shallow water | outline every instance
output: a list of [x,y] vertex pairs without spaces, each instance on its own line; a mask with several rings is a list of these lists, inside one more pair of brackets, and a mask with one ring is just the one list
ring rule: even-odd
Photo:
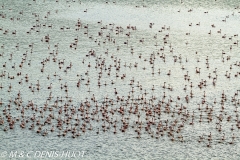
[[[22,2],[14,1],[0,1],[1,5],[0,29],[0,58],[1,66],[6,65],[0,69],[2,87],[0,94],[2,104],[0,116],[6,121],[0,127],[0,153],[15,151],[86,151],[82,159],[206,159],[239,159],[239,135],[237,125],[238,119],[239,95],[235,95],[240,90],[239,79],[240,52],[238,43],[239,39],[240,11],[237,1],[182,1],[123,1],[119,2],[91,1],[33,1],[27,0]],[[47,102],[48,106],[43,115],[36,111],[36,120],[41,118],[41,124],[52,113],[55,118],[52,122],[56,127],[59,109],[69,103],[67,114],[71,113],[70,108],[77,108],[88,99],[90,103],[89,110],[91,114],[96,108],[96,104],[91,100],[93,93],[99,107],[109,104],[107,111],[125,106],[125,118],[129,117],[129,128],[123,133],[119,130],[122,126],[122,116],[117,112],[113,115],[109,114],[111,122],[117,119],[117,135],[113,134],[114,127],[101,119],[103,115],[99,112],[95,117],[100,116],[100,122],[94,120],[86,124],[87,128],[92,127],[92,131],[81,132],[81,136],[73,139],[70,132],[64,137],[57,137],[59,130],[55,127],[54,133],[50,132],[52,125],[44,125],[41,134],[36,133],[38,126],[33,130],[27,130],[33,122],[26,123],[26,129],[20,128],[22,106],[25,107],[24,120],[30,119],[35,112],[26,107],[31,100],[35,108],[42,109]],[[165,130],[163,137],[156,135],[156,125],[148,132],[143,128],[147,125],[146,114],[142,107],[154,108],[163,100],[160,117],[157,113],[154,122],[166,122],[169,127],[177,119],[177,126],[185,123],[179,134],[173,131],[174,142]],[[2,111],[10,105],[11,109],[6,112],[15,118],[20,117],[20,121],[15,123],[15,128],[4,133],[4,128],[8,126],[7,119]],[[129,114],[128,109],[133,105],[133,112],[137,104],[139,108],[140,120],[143,124],[141,138],[137,139],[136,127],[137,114]],[[111,127],[109,131],[96,133],[105,123]],[[18,96],[20,92],[22,102],[20,108],[14,102]],[[219,132],[218,118],[221,113],[224,117],[221,123],[221,131]],[[211,148],[207,147],[208,141],[207,136],[212,133]],[[182,114],[177,113],[181,105],[186,107]],[[76,49],[69,47],[78,38]],[[116,26],[122,26],[121,32],[117,35]],[[48,136],[40,136],[46,128],[48,132]],[[52,112],[48,110],[56,101],[57,103]],[[194,125],[189,125],[194,111]],[[136,26],[137,30],[127,29],[127,26]],[[170,108],[170,114],[164,112],[166,106]],[[95,51],[95,56],[88,56],[91,50]],[[79,19],[81,26],[78,31],[76,25]],[[212,121],[208,122],[208,113],[212,115]],[[206,80],[206,87],[202,83],[201,89],[197,86]],[[222,94],[227,97],[221,105]],[[67,92],[60,88],[67,84]],[[198,138],[203,135],[203,141],[199,143]],[[49,42],[45,42],[45,36],[49,36]],[[233,135],[235,136],[234,143],[230,144]],[[184,98],[189,95],[189,104]],[[189,81],[184,79],[184,75],[188,75]],[[39,92],[37,88],[38,79],[40,86]],[[196,73],[196,68],[200,69],[200,74]],[[80,78],[80,88],[76,87]],[[117,72],[115,65],[121,67]],[[171,69],[171,76],[166,75]],[[119,92],[115,95],[114,87]],[[113,102],[106,102],[107,97]],[[68,116],[61,115],[62,120]],[[43,69],[42,61],[46,61]],[[138,83],[142,86],[142,90],[138,87]],[[64,128],[72,126],[64,124]],[[167,88],[163,89],[164,81]],[[154,23],[151,29],[149,23]],[[76,113],[72,118],[78,118]],[[230,115],[232,120],[226,120]],[[183,141],[178,137],[183,135]],[[184,113],[191,115],[187,118]],[[28,77],[28,82],[26,82],[26,73]],[[190,92],[194,94],[190,99]],[[117,99],[117,95],[124,100]],[[80,120],[80,124],[84,124],[84,121]],[[65,64],[58,65],[59,61]],[[124,73],[126,78],[121,79]],[[224,134],[226,139],[221,140]],[[71,69],[66,68],[72,64]],[[101,31],[103,36],[98,36]],[[211,78],[207,77],[211,72]],[[85,85],[89,79],[89,85]],[[21,159],[27,159],[26,155]],[[101,87],[97,86],[100,81]],[[215,87],[212,81],[216,82]],[[202,111],[199,110],[199,103]],[[11,33],[16,30],[16,34]],[[16,75],[21,72],[21,76]],[[9,78],[14,75],[14,79]],[[51,84],[52,89],[48,89]],[[12,86],[11,91],[8,86]],[[231,130],[233,124],[234,130]]]

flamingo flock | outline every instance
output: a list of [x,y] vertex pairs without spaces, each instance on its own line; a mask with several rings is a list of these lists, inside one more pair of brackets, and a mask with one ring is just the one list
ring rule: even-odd
[[[64,1],[58,0],[53,2],[59,9],[51,10],[44,12],[38,12],[33,8],[47,2],[34,0],[21,3],[27,9],[15,8],[9,4],[2,3],[0,14],[0,57],[1,61],[0,78],[1,97],[0,102],[0,130],[11,133],[13,129],[20,131],[25,129],[30,130],[37,136],[51,136],[79,138],[87,132],[91,134],[123,134],[128,137],[131,132],[132,137],[140,140],[147,136],[160,140],[164,138],[175,143],[184,143],[190,141],[195,141],[207,147],[218,144],[233,145],[239,142],[240,121],[238,111],[240,104],[240,85],[239,81],[240,73],[239,41],[238,32],[229,34],[215,24],[206,25],[200,21],[186,23],[184,32],[177,33],[174,27],[163,23],[161,28],[156,25],[160,22],[150,22],[145,24],[148,28],[144,31],[140,26],[128,24],[124,26],[118,25],[118,22],[108,23],[101,20],[92,23],[82,20],[83,17],[72,18],[71,20],[63,19],[56,20],[62,11],[59,2],[69,10],[75,5],[81,6],[85,2],[77,1]],[[231,18],[240,14],[240,7],[235,7],[233,13],[226,16],[222,19],[217,19],[217,24],[226,25]],[[177,15],[183,13],[187,15],[194,13],[195,9],[175,10]],[[81,8],[81,15],[86,16],[91,13],[92,8]],[[143,5],[131,6],[135,9],[147,8],[149,6]],[[116,5],[118,2],[107,2],[103,5]],[[212,11],[204,11],[205,19]],[[197,30],[202,37],[198,37]]]

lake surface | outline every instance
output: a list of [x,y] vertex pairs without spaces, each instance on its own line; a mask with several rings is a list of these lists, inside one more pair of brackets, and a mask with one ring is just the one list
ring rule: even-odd
[[[240,10],[238,1],[210,0],[155,1],[151,0],[137,1],[108,1],[94,0],[88,1],[40,0],[8,1],[0,0],[0,60],[1,64],[0,71],[1,97],[0,116],[0,159],[39,159],[39,153],[44,151],[61,153],[55,157],[51,154],[50,159],[188,159],[240,159],[239,150],[240,141],[238,112],[240,104],[240,53],[239,42]],[[76,156],[60,156],[63,151],[82,153]],[[13,157],[13,151],[18,153]],[[44,155],[45,160],[50,158]]]

